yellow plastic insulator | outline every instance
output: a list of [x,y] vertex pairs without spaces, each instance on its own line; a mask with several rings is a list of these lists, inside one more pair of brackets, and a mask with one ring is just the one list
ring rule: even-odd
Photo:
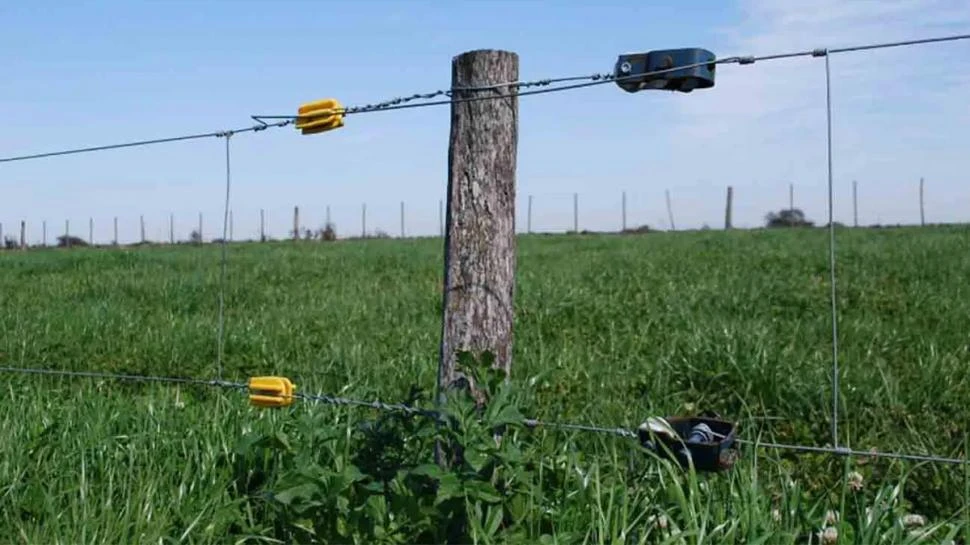
[[289,379],[284,377],[266,376],[261,377],[251,377],[248,384],[249,390],[249,398],[252,405],[259,407],[283,407],[292,404],[294,391],[295,387]]
[[343,127],[344,108],[337,99],[324,99],[301,105],[298,110],[298,118],[295,123],[295,127],[302,130],[303,135],[314,134]]

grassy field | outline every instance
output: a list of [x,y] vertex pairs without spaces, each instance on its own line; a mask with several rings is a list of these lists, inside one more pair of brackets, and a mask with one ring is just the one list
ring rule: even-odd
[[[411,543],[446,539],[442,521],[460,511],[469,522],[464,535],[477,542],[614,543],[805,543],[829,526],[850,543],[924,542],[967,543],[970,478],[962,467],[747,449],[733,472],[693,476],[648,457],[629,439],[547,430],[512,430],[500,448],[486,442],[488,422],[463,425],[461,440],[488,461],[442,476],[430,466],[435,428],[415,420],[383,418],[372,410],[301,403],[280,412],[251,409],[241,393],[200,388],[2,374],[0,411],[0,543],[266,543],[291,541]],[[634,427],[651,415],[688,414],[710,409],[740,422],[744,438],[821,445],[831,442],[831,335],[826,230],[664,233],[641,236],[537,236],[520,238],[512,389],[501,394],[512,411],[549,420]],[[423,404],[434,387],[440,327],[441,240],[231,245],[223,378],[241,381],[254,374],[280,374],[292,378],[299,390],[401,402],[419,390]],[[839,230],[840,441],[857,448],[963,457],[970,412],[970,253],[967,227]],[[216,376],[218,246],[121,250],[79,249],[0,253],[0,365],[200,377]],[[901,522],[906,514],[923,515],[927,525],[913,528]]]

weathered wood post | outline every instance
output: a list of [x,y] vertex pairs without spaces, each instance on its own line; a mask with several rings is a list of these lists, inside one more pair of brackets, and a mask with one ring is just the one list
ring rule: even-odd
[[457,353],[465,351],[477,358],[487,351],[494,356],[493,367],[509,374],[512,362],[513,314],[516,256],[514,213],[517,151],[518,107],[517,89],[507,86],[463,92],[459,88],[491,86],[518,80],[518,57],[516,53],[498,50],[474,50],[455,57],[452,63],[452,87],[456,97],[501,96],[496,98],[452,102],[446,210],[442,333],[438,377],[438,396],[464,383],[481,403],[481,393],[468,375],[456,367]]
[[728,230],[732,228],[732,216],[733,194],[733,187],[728,185],[727,190],[726,202],[725,219],[725,229]]
[[22,220],[20,226],[20,246],[21,250],[26,250],[26,224],[25,220]]

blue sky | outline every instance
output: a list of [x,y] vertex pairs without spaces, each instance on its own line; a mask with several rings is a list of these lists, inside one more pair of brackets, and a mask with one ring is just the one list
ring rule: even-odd
[[[409,1],[307,2],[208,1],[50,2],[0,3],[5,78],[0,88],[0,157],[248,126],[250,114],[290,114],[300,103],[331,96],[350,106],[449,86],[451,57],[479,47],[518,52],[522,80],[610,71],[619,53],[691,46],[704,47],[723,57],[970,32],[970,4],[940,0],[822,1],[743,0],[736,2]],[[677,228],[722,225],[725,187],[735,186],[735,225],[759,226],[765,213],[787,205],[789,181],[795,184],[795,202],[820,224],[826,222],[825,95],[822,58],[720,66],[716,87],[685,95],[655,92],[628,94],[611,85],[520,99],[517,224],[524,231],[527,195],[534,195],[533,229],[559,231],[572,227],[572,193],[580,193],[580,228],[619,228],[621,195],[626,190],[628,223],[668,229],[663,191],[670,190]],[[970,202],[965,141],[970,113],[970,41],[832,56],[837,221],[852,222],[851,180],[859,181],[861,223],[912,223],[918,221],[917,180],[925,176],[928,221],[966,221]],[[270,235],[283,236],[291,224],[292,207],[299,204],[304,225],[321,227],[328,204],[340,235],[360,233],[361,203],[367,202],[367,228],[398,234],[400,201],[405,201],[407,234],[438,233],[438,203],[446,190],[448,107],[349,116],[343,129],[306,138],[291,128],[235,136],[232,141],[234,238],[255,237],[261,208],[266,210]],[[175,214],[177,235],[185,239],[202,211],[206,239],[221,235],[224,170],[223,141],[212,139],[0,165],[0,219],[7,234],[24,218],[30,240],[38,242],[45,219],[51,240],[70,219],[72,233],[87,237],[88,219],[94,218],[96,239],[110,241],[112,218],[118,215],[123,241],[138,238],[138,216],[145,215],[148,238],[167,239],[169,213]]]

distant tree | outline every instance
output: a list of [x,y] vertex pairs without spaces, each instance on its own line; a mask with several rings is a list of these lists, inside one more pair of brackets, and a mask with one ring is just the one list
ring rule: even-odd
[[5,237],[4,242],[4,247],[9,250],[18,248],[19,246],[18,242],[15,238],[11,237]]
[[62,235],[57,237],[57,247],[81,247],[88,246],[88,242],[81,238],[76,236]]
[[337,237],[334,223],[327,223],[325,227],[319,231],[319,236],[322,241],[335,241]]
[[202,240],[202,238],[199,232],[195,230],[193,230],[190,234],[190,242],[194,244],[201,244]]
[[770,228],[785,227],[809,227],[814,226],[814,223],[806,218],[803,211],[797,208],[783,209],[777,212],[770,212],[765,216],[766,226]]

